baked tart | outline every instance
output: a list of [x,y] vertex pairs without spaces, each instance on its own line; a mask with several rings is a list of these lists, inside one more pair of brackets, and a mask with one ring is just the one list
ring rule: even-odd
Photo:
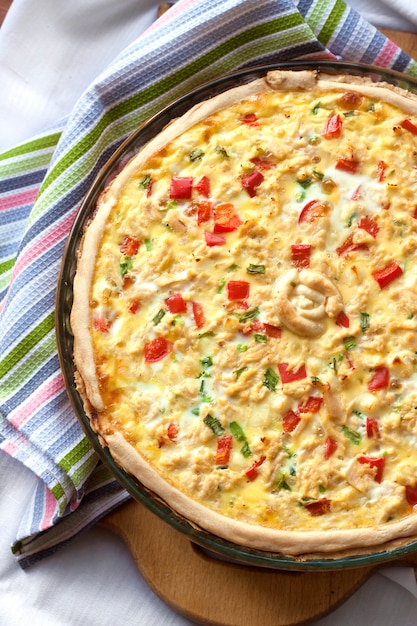
[[375,83],[367,77],[300,71],[275,70],[196,105],[166,126],[128,162],[101,194],[82,240],[73,287],[74,301],[71,314],[77,386],[93,428],[116,462],[193,525],[238,545],[287,555],[324,554],[331,556],[348,550],[379,549],[391,541],[402,541],[417,535],[417,96],[385,82]]

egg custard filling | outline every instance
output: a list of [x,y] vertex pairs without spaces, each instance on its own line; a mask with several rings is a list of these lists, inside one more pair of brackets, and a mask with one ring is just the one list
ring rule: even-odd
[[83,240],[74,285],[72,321],[77,384],[94,428],[117,462],[196,526],[241,545],[294,555],[378,546],[417,534],[417,97],[389,85],[346,76],[336,77],[304,71],[273,71],[264,78],[229,91],[194,107],[143,147],[103,193]]

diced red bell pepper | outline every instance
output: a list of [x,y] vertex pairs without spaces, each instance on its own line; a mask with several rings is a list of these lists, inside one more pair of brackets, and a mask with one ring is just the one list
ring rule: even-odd
[[415,135],[417,135],[417,126],[412,122],[408,119],[406,119],[401,122],[401,126],[408,131]]
[[298,409],[299,413],[311,413],[313,414],[319,411],[323,401],[323,398],[318,396],[310,396],[307,401],[303,404],[299,404]]
[[406,494],[406,498],[409,505],[413,507],[417,504],[417,485],[415,486],[406,486],[405,488]]
[[229,300],[244,300],[249,297],[250,289],[250,283],[246,281],[228,281],[227,286],[227,292]]
[[198,328],[200,328],[204,325],[205,321],[205,317],[202,305],[199,303],[193,300],[192,305],[193,315],[195,323],[197,327]]
[[387,164],[382,160],[381,159],[378,163],[377,167],[378,179],[379,182],[383,182],[385,178],[385,173],[387,166]]
[[178,435],[179,429],[177,424],[172,423],[170,424],[169,424],[167,432],[168,436],[171,441],[175,441]]
[[259,467],[262,465],[266,458],[265,456],[261,456],[245,473],[247,477],[250,481],[253,481],[257,476]]
[[289,369],[289,363],[279,363],[278,368],[282,383],[284,384],[296,381],[301,380],[307,377],[305,365],[303,365],[297,370]]
[[93,319],[93,326],[94,330],[95,330],[102,333],[108,333],[109,331],[109,324],[107,318],[103,315],[95,315]]
[[361,196],[361,185],[358,185],[354,191],[351,197],[351,200],[358,200]]
[[191,199],[192,195],[193,179],[192,177],[177,177],[175,176],[171,178],[170,186],[169,195],[171,199]]
[[389,369],[383,366],[376,368],[372,377],[368,384],[368,391],[375,391],[384,388],[388,388],[390,378]]
[[272,169],[276,167],[276,163],[273,161],[269,159],[257,157],[250,158],[250,162],[254,164],[258,169],[263,170],[263,171]]
[[207,201],[202,201],[197,203],[196,208],[197,206],[197,224],[200,225],[205,222],[209,221],[212,216],[213,210],[211,202]]
[[326,498],[322,498],[314,502],[306,503],[304,506],[312,516],[319,516],[329,512],[331,507],[331,501]]
[[265,330],[264,325],[261,321],[257,320],[253,320],[249,325],[246,325],[240,329],[241,333],[246,336],[251,334],[254,333],[263,333]]
[[337,138],[341,135],[343,123],[342,124],[342,119],[339,114],[332,114],[328,119],[322,134],[323,137],[327,139]]
[[350,324],[350,322],[349,318],[346,313],[342,310],[338,315],[336,319],[336,324],[341,327],[348,328],[349,328]]
[[236,231],[243,222],[239,216],[233,204],[229,203],[221,203],[214,208],[214,233],[221,233]]
[[170,313],[175,314],[187,313],[187,305],[183,298],[182,294],[178,293],[174,293],[165,299],[165,303]]
[[250,197],[254,197],[256,194],[256,190],[261,184],[264,180],[263,174],[259,170],[255,170],[250,174],[243,178],[241,182],[244,189],[246,190]]
[[326,440],[324,446],[324,459],[327,460],[332,456],[337,449],[337,443],[334,439],[334,438],[329,435]]
[[304,206],[298,218],[298,223],[312,223],[317,219],[323,217],[327,213],[329,209],[329,205],[319,200],[311,200]]
[[139,310],[141,305],[140,300],[136,298],[130,302],[128,309],[130,313],[134,314],[135,313]]
[[202,178],[195,184],[195,188],[198,192],[199,193],[205,197],[209,197],[210,193],[210,182],[208,177],[206,176],[202,176]]
[[130,235],[126,235],[123,240],[119,247],[120,251],[127,256],[132,256],[136,255],[139,249],[141,242],[136,238]]
[[147,344],[144,347],[145,363],[153,363],[161,360],[167,356],[172,350],[173,346],[172,342],[163,337],[157,337]]
[[291,433],[297,426],[301,420],[301,419],[298,413],[290,409],[282,418],[282,424],[284,432]]
[[226,243],[226,239],[221,235],[215,233],[211,233],[207,231],[206,230],[204,234],[205,236],[206,244],[210,247],[227,244]]
[[336,169],[350,173],[356,173],[358,170],[359,166],[359,162],[355,160],[351,159],[343,158],[339,158],[336,163],[335,168],[336,166]]
[[353,239],[354,237],[354,233],[351,233],[342,245],[336,249],[338,256],[340,257],[351,252],[358,251],[368,251],[369,249],[367,243],[354,243]]
[[380,438],[380,432],[378,422],[373,418],[366,417],[366,427],[367,437],[370,438]]
[[369,465],[372,469],[376,469],[374,476],[374,480],[378,483],[381,483],[384,469],[385,465],[385,457],[374,457],[362,456],[357,458],[360,464]]
[[359,228],[363,229],[367,232],[375,239],[379,231],[379,227],[377,223],[373,218],[367,216],[363,216],[365,217],[362,217],[358,225]]
[[300,268],[308,268],[310,265],[310,261],[312,246],[309,244],[292,244],[291,247],[292,262],[295,267]]
[[387,287],[392,281],[401,276],[403,272],[400,266],[396,262],[392,261],[384,268],[373,272],[372,271],[372,275],[379,285],[381,289]]
[[281,327],[265,323],[264,325],[263,323],[263,329],[265,333],[268,337],[275,338],[280,338],[282,334],[282,330]]
[[251,127],[259,127],[260,125],[257,117],[255,113],[249,113],[240,117],[240,121]]
[[220,436],[217,440],[217,447],[215,461],[216,465],[226,465],[229,461],[232,448],[233,440],[233,435],[226,435]]

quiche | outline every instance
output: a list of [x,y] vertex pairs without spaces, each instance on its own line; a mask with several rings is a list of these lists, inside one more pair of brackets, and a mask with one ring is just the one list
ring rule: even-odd
[[128,162],[101,195],[79,248],[71,318],[77,386],[93,428],[118,464],[198,528],[242,546],[286,555],[327,554],[380,549],[394,541],[408,542],[417,534],[417,97],[397,87],[365,78],[314,72],[276,70],[198,104],[165,127]]

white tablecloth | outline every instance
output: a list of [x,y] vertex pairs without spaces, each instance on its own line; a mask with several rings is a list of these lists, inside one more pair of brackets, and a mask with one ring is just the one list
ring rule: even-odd
[[[111,59],[155,19],[157,2],[151,0],[26,0],[15,0],[0,33],[0,150],[7,149],[65,116],[88,84]],[[0,457],[0,626],[126,626],[180,625],[191,623],[178,615],[154,595],[139,573],[126,547],[118,537],[100,528],[93,528],[47,559],[24,571],[16,564],[10,548],[23,511],[34,488],[34,477],[21,465],[1,452]],[[314,626],[417,626],[417,586],[412,569],[391,567],[376,574],[338,610],[317,622]],[[417,31],[417,5],[409,0],[351,0],[350,4],[376,26]],[[162,564],[169,569],[169,561]]]

